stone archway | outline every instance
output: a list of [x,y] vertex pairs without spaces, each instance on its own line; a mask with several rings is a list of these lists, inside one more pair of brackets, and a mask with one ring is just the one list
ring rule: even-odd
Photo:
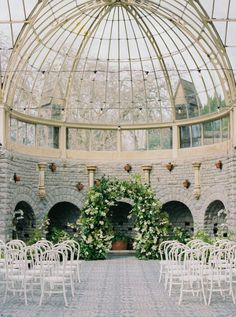
[[20,239],[24,241],[28,240],[31,236],[35,227],[35,216],[32,208],[28,203],[24,201],[19,201],[15,207],[14,212],[13,220],[12,220],[14,228],[13,230],[12,237],[14,239]]
[[57,203],[49,210],[48,215],[49,222],[48,231],[48,237],[49,239],[52,234],[53,228],[66,231],[66,232],[70,232],[72,230],[68,227],[68,223],[74,223],[78,218],[80,214],[80,209],[75,205],[69,202],[64,201],[62,202]]
[[[109,214],[111,225],[112,223],[113,231],[116,233],[120,233],[130,237],[132,239],[134,238],[135,234],[133,229],[134,225],[134,221],[133,217],[129,217],[130,214],[132,209],[132,205],[126,202],[120,201],[118,201],[115,205],[110,208],[110,214]],[[131,249],[132,247],[131,243],[128,244],[128,249]]]
[[179,201],[171,201],[166,203],[162,206],[163,210],[167,212],[169,216],[169,219],[173,227],[179,227],[187,231],[191,234],[193,233],[194,223],[192,214],[189,208],[183,203]]
[[155,198],[155,194],[147,184],[142,184],[140,176],[136,176],[128,180],[120,180],[116,178],[110,179],[104,176],[88,191],[81,214],[79,221],[75,223],[76,236],[80,235],[81,239],[81,244],[82,256],[86,259],[90,260],[106,258],[107,253],[110,249],[114,234],[109,217],[110,208],[123,199],[129,199],[133,201],[132,209],[129,215],[134,217],[135,236],[133,246],[137,256],[142,259],[158,259],[158,248],[160,243],[168,238],[169,232],[169,220],[167,214],[161,210],[161,202]]
[[225,232],[221,232],[226,235],[227,235],[227,231],[225,226],[225,228],[223,227],[226,223],[226,219],[227,215],[226,214],[225,207],[222,201],[218,200],[215,200],[209,204],[207,208],[205,213],[204,224],[204,228],[207,233],[211,235],[217,236],[218,233],[219,235],[219,231],[224,231],[225,229]]

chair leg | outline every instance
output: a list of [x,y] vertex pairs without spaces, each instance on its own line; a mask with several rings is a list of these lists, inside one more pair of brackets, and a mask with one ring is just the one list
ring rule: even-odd
[[41,287],[41,294],[40,299],[39,306],[41,306],[44,294],[44,286],[45,288],[44,282],[42,282]]
[[27,305],[27,298],[26,287],[26,283],[24,283],[24,293],[25,305]]
[[65,305],[67,308],[68,304],[66,296],[65,284],[64,283],[62,284],[63,288],[63,293]]

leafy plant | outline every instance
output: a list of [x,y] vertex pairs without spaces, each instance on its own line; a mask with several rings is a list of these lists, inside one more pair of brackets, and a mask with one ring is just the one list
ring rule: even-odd
[[211,236],[204,230],[203,229],[199,229],[199,231],[198,229],[192,238],[195,239],[199,239],[203,241],[204,242],[211,244],[213,244],[213,243],[215,239]]
[[66,240],[70,239],[70,236],[65,230],[54,227],[52,229],[51,237],[51,241],[55,244],[63,241]]
[[27,245],[31,245],[38,241],[39,240],[44,239],[48,231],[48,228],[50,223],[49,219],[47,215],[45,215],[40,225],[36,228],[35,227],[29,239],[26,241]]
[[112,240],[113,242],[116,241],[124,241],[128,243],[130,240],[131,239],[130,236],[124,234],[120,232],[117,233],[116,232]]
[[155,198],[155,194],[149,186],[141,183],[141,177],[137,176],[133,177],[129,180],[120,180],[116,178],[111,179],[104,176],[100,180],[96,185],[89,189],[80,217],[72,228],[75,230],[74,238],[80,237],[81,249],[81,256],[85,259],[91,260],[96,259],[102,259],[106,258],[107,253],[110,249],[114,235],[110,221],[108,216],[110,209],[116,202],[122,198],[130,198],[133,202],[133,207],[130,216],[134,214],[135,223],[134,223],[136,234],[134,240],[133,247],[136,252],[137,257],[141,259],[154,259],[158,258],[158,249],[159,245],[162,241],[166,240],[169,234],[169,219],[167,214],[161,210],[162,204]]
[[185,244],[189,241],[191,240],[191,235],[189,231],[180,227],[174,227],[173,230],[172,234],[170,235],[170,239],[176,240],[180,242]]

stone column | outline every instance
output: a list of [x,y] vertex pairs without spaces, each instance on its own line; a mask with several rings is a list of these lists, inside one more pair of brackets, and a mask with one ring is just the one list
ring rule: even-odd
[[194,185],[194,189],[193,194],[196,199],[199,199],[201,194],[200,176],[200,172],[201,162],[196,162],[198,161],[192,163],[192,164],[194,171],[194,176],[195,180]]
[[38,163],[39,173],[39,182],[38,191],[38,195],[40,198],[44,198],[46,196],[45,185],[45,169],[47,165],[47,163],[45,162],[40,162]]
[[87,165],[88,177],[88,179],[89,187],[93,187],[94,185],[94,178],[95,172],[97,168],[96,166],[92,165]]
[[148,185],[150,185],[150,173],[152,169],[152,165],[142,165],[142,171],[143,169],[145,183]]

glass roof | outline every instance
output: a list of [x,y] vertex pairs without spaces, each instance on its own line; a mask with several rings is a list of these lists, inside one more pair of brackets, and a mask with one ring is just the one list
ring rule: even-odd
[[5,100],[10,108],[28,115],[63,121],[81,123],[122,124],[136,124],[159,123],[201,116],[231,105],[235,97],[236,53],[236,40],[234,35],[236,30],[236,2],[231,0],[160,0],[156,1],[132,0],[93,0],[89,1],[77,0],[0,0],[0,36],[1,78],[5,94]]

